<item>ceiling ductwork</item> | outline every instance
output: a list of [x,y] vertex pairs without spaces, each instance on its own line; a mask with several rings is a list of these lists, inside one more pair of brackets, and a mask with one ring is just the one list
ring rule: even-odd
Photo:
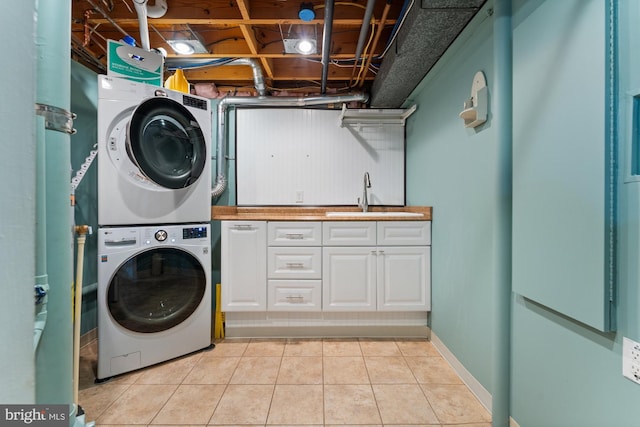
[[375,108],[399,108],[415,88],[445,52],[451,44],[484,4],[487,0],[416,0],[408,14],[404,24],[391,47],[385,56],[371,90],[371,106]]

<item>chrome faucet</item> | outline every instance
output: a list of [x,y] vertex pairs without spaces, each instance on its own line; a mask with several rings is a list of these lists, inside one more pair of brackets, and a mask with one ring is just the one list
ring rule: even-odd
[[364,176],[363,187],[363,192],[362,203],[359,203],[359,207],[362,208],[362,212],[368,212],[369,204],[368,197],[368,193],[367,188],[371,188],[371,184],[370,177],[368,172],[365,172]]

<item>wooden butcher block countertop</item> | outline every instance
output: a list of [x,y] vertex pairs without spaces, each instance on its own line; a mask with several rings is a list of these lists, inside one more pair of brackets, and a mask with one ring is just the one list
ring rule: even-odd
[[355,206],[351,207],[343,206],[335,207],[250,207],[226,206],[212,206],[212,220],[253,220],[276,221],[396,221],[432,220],[432,207],[423,206],[388,207],[370,206],[368,213],[363,214],[360,208]]

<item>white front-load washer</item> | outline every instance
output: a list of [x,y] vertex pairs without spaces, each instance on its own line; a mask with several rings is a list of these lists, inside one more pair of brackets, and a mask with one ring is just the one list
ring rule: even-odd
[[101,75],[98,79],[98,223],[102,226],[209,222],[211,217],[211,136],[212,122],[211,105],[209,99],[129,80]]
[[212,321],[210,231],[210,224],[185,224],[152,226],[100,228],[98,236],[98,364],[97,377],[99,381],[209,347],[211,343],[211,325]]

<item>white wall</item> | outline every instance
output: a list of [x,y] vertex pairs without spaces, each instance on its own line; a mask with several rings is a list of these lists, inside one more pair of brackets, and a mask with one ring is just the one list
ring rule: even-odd
[[369,171],[371,187],[368,191],[370,205],[404,205],[404,125],[352,125],[341,127],[339,123],[340,110],[298,109],[240,109],[237,113],[236,161],[237,165],[237,196],[239,205],[356,205],[358,198],[362,198],[364,174]]

